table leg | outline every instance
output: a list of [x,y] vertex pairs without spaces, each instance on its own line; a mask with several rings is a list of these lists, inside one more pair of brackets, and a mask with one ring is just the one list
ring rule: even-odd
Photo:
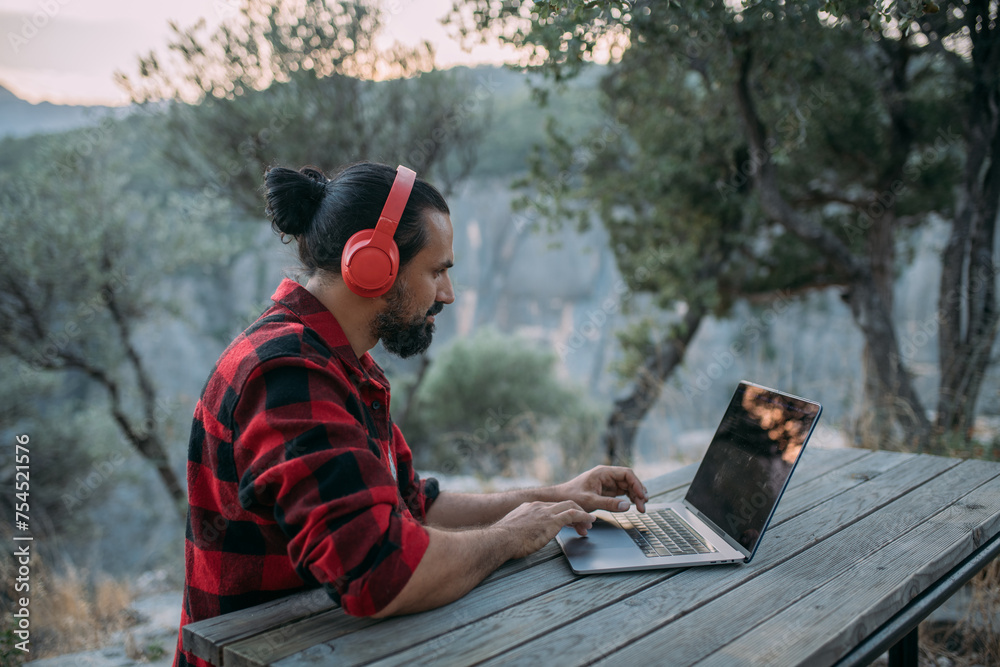
[[918,663],[918,652],[919,626],[916,626],[893,646],[889,649],[888,656],[888,667],[917,667]]

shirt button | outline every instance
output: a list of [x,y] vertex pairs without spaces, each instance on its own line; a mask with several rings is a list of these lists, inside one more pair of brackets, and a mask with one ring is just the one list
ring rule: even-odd
[[381,407],[381,403],[376,400],[371,403],[371,407],[372,409],[378,411]]

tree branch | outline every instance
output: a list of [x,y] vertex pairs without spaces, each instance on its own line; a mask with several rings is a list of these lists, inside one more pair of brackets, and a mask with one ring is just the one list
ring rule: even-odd
[[757,113],[749,91],[749,75],[753,52],[746,48],[739,63],[739,72],[736,82],[735,89],[738,111],[742,120],[752,155],[763,155],[767,157],[756,171],[754,177],[763,210],[770,218],[778,222],[793,234],[820,251],[841,267],[850,278],[859,279],[868,276],[868,269],[839,238],[821,226],[807,219],[792,208],[778,190],[774,164],[770,158],[772,145],[767,139],[765,129]]

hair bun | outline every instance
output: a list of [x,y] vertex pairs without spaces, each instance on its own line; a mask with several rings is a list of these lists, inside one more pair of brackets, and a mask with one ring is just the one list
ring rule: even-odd
[[275,230],[285,234],[298,235],[307,231],[323,201],[329,181],[322,171],[312,166],[307,166],[298,171],[282,167],[270,167],[265,174],[265,195],[266,203],[265,212]]

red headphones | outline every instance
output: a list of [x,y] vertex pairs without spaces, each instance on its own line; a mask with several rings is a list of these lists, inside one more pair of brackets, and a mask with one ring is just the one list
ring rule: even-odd
[[389,194],[375,228],[362,230],[351,236],[344,247],[341,264],[341,274],[346,284],[352,292],[365,297],[376,297],[385,293],[392,287],[397,275],[399,263],[399,251],[393,237],[415,181],[416,173],[405,166],[399,165]]

